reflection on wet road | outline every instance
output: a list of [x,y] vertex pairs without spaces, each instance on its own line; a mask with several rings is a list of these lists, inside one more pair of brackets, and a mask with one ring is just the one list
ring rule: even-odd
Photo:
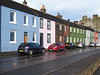
[[55,52],[47,52],[44,54],[34,54],[30,56],[30,55],[25,54],[21,54],[14,56],[16,57],[11,57],[3,59],[0,60],[0,73],[9,71],[24,67],[33,65],[38,64],[49,61],[61,58],[74,55],[77,54],[83,53],[86,52],[93,51],[99,49],[100,49],[100,48],[89,48],[89,47],[85,49],[76,48],[78,49],[67,49],[63,51]]

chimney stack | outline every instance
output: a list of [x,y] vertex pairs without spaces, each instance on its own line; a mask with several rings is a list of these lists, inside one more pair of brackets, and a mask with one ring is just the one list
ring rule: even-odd
[[87,19],[87,15],[84,15],[82,18],[86,20]]
[[78,21],[74,21],[75,24],[78,24]]
[[44,4],[40,10],[41,12],[46,13],[46,10]]
[[57,16],[57,17],[61,19],[62,19],[62,14],[61,16],[59,12]]
[[27,6],[27,4],[26,0],[24,0],[23,5]]

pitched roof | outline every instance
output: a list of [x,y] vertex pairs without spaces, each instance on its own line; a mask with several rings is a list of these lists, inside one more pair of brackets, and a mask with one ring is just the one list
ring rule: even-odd
[[79,28],[86,29],[84,28],[88,29],[93,30],[93,29],[87,27],[81,26],[71,22],[67,21],[63,19],[58,18],[52,15],[45,13],[42,12],[37,10],[24,5],[16,2],[12,0],[0,0],[0,5],[1,5],[14,9],[24,12],[34,15],[40,17],[44,18],[55,21],[56,22],[67,25]]

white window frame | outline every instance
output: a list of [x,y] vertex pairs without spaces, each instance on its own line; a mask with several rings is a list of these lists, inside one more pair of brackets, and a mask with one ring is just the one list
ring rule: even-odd
[[[51,30],[51,21],[49,20],[47,20],[47,28],[49,30]],[[49,25],[50,27],[49,29],[48,27]],[[48,25],[48,23],[49,23],[49,24]]]
[[14,41],[10,41],[9,43],[17,43],[16,40],[16,31],[11,31],[9,32],[14,32]]
[[80,42],[82,42],[82,38],[80,38]]
[[60,32],[62,29],[62,25],[60,23],[59,28]]
[[82,34],[82,29],[80,29],[80,33]]
[[79,33],[79,29],[77,27],[77,33]]
[[[43,18],[40,18],[40,27],[42,30],[44,26],[43,25]],[[41,22],[42,22],[42,23],[41,24]],[[41,28],[41,26],[42,26],[42,27]]]
[[66,26],[64,26],[64,30],[66,33]]
[[26,16],[26,24],[24,24],[24,26],[28,26],[28,15],[26,14],[23,15]]
[[11,10],[10,13],[13,12],[14,14],[14,21],[10,21],[9,23],[17,24],[16,21],[16,12]]
[[70,43],[72,43],[72,37],[70,37]]
[[84,35],[84,31],[83,29],[83,33]]
[[37,33],[33,32],[34,36],[33,37],[35,38],[34,42],[32,37],[32,40],[35,44],[36,42],[36,34]]
[[76,42],[76,38],[74,36],[74,44]]
[[83,37],[83,41],[84,43],[84,39]]
[[59,41],[62,42],[62,36],[59,36]]
[[[47,33],[47,39],[47,43],[50,43],[51,43],[51,34],[49,33]],[[49,38],[48,37],[49,34],[50,36],[50,38]],[[48,40],[48,39],[50,39],[50,41],[50,42]]]
[[72,27],[70,27],[70,32],[72,32]]
[[77,28],[74,28],[74,34],[76,30],[75,29]]
[[67,44],[69,41],[69,37],[67,35]]
[[[36,17],[35,17],[32,18],[32,27],[36,27]],[[33,19],[34,18],[34,26],[33,23]]]
[[79,42],[79,38],[77,38],[77,42]]

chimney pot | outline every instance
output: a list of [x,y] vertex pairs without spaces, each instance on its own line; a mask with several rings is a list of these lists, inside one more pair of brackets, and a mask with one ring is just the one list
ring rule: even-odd
[[41,12],[46,13],[46,10],[44,4],[40,10]]
[[78,21],[74,21],[75,24],[78,24]]
[[57,16],[57,17],[61,19],[62,19],[62,14],[61,16],[59,12]]
[[27,6],[27,4],[26,0],[24,0],[23,5]]

